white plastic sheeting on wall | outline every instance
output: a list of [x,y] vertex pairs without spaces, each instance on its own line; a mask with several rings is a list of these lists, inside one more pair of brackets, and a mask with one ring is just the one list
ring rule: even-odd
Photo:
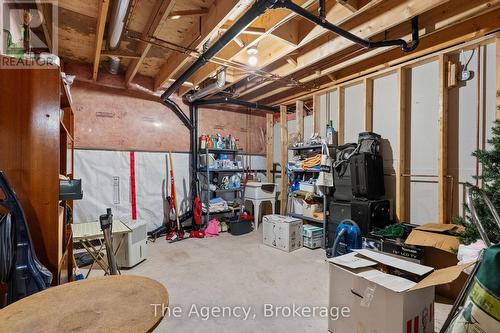
[[[107,207],[112,208],[114,216],[130,219],[131,213],[130,178],[130,152],[124,151],[77,150],[75,152],[75,178],[81,178],[84,195],[82,200],[75,201],[74,212],[75,223],[98,220],[99,215],[105,213]],[[167,173],[167,154],[162,152],[134,152],[135,161],[136,195],[137,219],[148,222],[148,231],[162,225],[164,218],[162,194],[163,186],[166,186],[167,196],[170,191],[170,177]],[[172,153],[174,169],[177,203],[182,215],[190,207],[190,155],[186,153]],[[245,168],[247,164],[253,169],[265,169],[266,165],[265,156],[248,156],[242,155]]]

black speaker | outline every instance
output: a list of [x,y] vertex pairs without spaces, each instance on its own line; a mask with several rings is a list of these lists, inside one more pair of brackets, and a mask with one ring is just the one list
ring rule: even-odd
[[335,201],[331,201],[328,206],[329,211],[328,218],[325,245],[326,249],[332,248],[335,237],[335,233],[337,228],[341,221],[351,218],[351,202]]
[[351,219],[355,221],[360,227],[362,236],[367,236],[369,232],[373,230],[373,228],[384,228],[390,224],[390,200],[353,200],[351,203]]

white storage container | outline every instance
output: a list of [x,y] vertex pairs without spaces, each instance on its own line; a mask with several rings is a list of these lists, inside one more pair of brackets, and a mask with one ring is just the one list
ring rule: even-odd
[[303,215],[303,210],[304,200],[301,198],[297,198],[293,197],[292,200],[293,213],[299,215]]
[[281,250],[286,252],[290,252],[302,248],[303,244],[302,227],[302,220],[286,216],[278,215],[267,215],[263,217],[263,242],[264,244]]
[[245,198],[252,199],[262,200],[263,199],[270,199],[274,200],[276,193],[276,184],[272,183],[249,182],[245,186]]
[[316,185],[304,182],[301,182],[299,186],[299,189],[302,191],[308,192],[315,193],[316,189]]

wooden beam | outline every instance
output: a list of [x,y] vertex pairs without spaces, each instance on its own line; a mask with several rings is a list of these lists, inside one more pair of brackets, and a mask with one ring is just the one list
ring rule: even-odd
[[496,119],[500,121],[500,37],[496,37],[495,41],[496,45],[496,109]]
[[281,136],[281,182],[280,205],[280,214],[283,215],[286,213],[285,208],[287,200],[287,193],[288,183],[286,172],[286,168],[288,160],[288,128],[287,107],[282,105],[280,108],[280,114]]
[[[346,20],[338,25],[363,38],[370,38],[391,30],[393,32],[385,38],[405,38],[409,31],[408,30],[407,22],[410,18],[428,11],[448,2],[447,0],[425,0],[421,1],[413,1],[410,7],[407,2],[399,1],[383,1],[380,3],[373,1],[362,10],[362,16],[358,12],[352,20]],[[273,74],[281,76],[292,76],[298,72],[314,65],[319,62],[331,57],[335,54],[346,50],[356,44],[350,40],[340,37],[333,38],[328,35],[329,38],[325,37],[318,38],[307,46],[301,48],[301,52],[298,58],[298,66],[294,68],[288,64],[284,64],[272,71]],[[282,88],[272,90],[266,93],[258,93],[260,100],[290,88],[291,87],[280,87]],[[305,83],[318,79],[312,75],[300,81]],[[428,19],[429,26],[439,20],[433,16],[432,19]],[[323,75],[331,73],[331,69],[325,68]],[[257,87],[262,87],[271,83],[267,82],[258,85]],[[376,17],[374,13],[380,13]],[[240,97],[246,98],[244,94]],[[352,57],[345,57],[348,60]],[[375,51],[382,52],[381,49]]]
[[273,114],[269,113],[266,116],[266,126],[267,124],[266,133],[266,173],[268,182],[272,182],[273,178],[272,172],[273,168],[274,160],[274,142],[273,135],[274,131]]
[[[259,26],[250,26],[241,32],[238,37],[245,43],[244,47],[234,45],[236,43],[230,43],[223,48],[216,56],[220,60],[224,61],[233,60],[237,57],[248,57],[245,51],[249,46],[258,45],[259,41],[268,42],[265,38],[271,34],[276,27],[286,27],[291,22],[289,21],[294,15],[288,11],[278,10],[280,11],[269,11],[257,19],[253,24]],[[198,85],[219,70],[220,66],[212,63],[208,63],[196,72],[191,79],[194,83]],[[312,2],[314,0],[301,0],[297,3],[306,5]],[[267,54],[265,58],[266,64],[271,57],[276,58],[276,54]],[[226,30],[230,27],[224,24],[221,29],[222,31]],[[239,61],[246,64],[246,58],[244,59],[239,59]],[[260,49],[267,49],[267,47],[262,47],[262,43]],[[283,52],[283,48],[279,48],[279,52]],[[241,77],[245,77],[248,75],[241,75]],[[290,48],[290,44],[287,44],[288,48]],[[280,25],[283,21],[285,23]]]
[[343,6],[349,9],[350,11],[355,12],[370,2],[370,0],[337,0],[338,3]]
[[296,100],[296,134],[298,142],[303,142],[304,138],[304,102],[300,100]]
[[[314,94],[322,91],[334,89],[337,85],[389,67],[397,66],[399,64],[410,61],[471,40],[483,36],[500,28],[500,10],[497,2],[493,8],[489,11],[464,22],[453,22],[442,29],[421,37],[419,47],[414,51],[408,54],[404,54],[400,50],[395,48],[381,53],[385,49],[373,50],[331,67],[325,72],[326,78],[315,79],[319,86],[318,90],[306,92],[302,89],[301,90],[289,88],[287,90],[281,89],[282,92],[268,98],[263,97],[249,100],[270,104],[277,104],[292,103],[297,99],[309,98]],[[264,96],[269,95],[264,91],[258,91],[260,96]],[[335,80],[333,82],[328,78],[327,74],[332,74]],[[307,82],[305,78],[300,78],[301,82]]]
[[[228,18],[231,12],[234,11],[240,0],[225,0],[223,1],[217,1],[212,4],[207,14],[200,19],[200,25],[193,25],[189,31],[185,33],[185,38],[182,43],[182,45],[191,45],[191,47],[198,48],[204,44],[222,25]],[[168,58],[166,62],[157,74],[155,78],[155,82],[154,86],[156,91],[171,79],[177,71],[187,64],[190,59],[187,54],[179,53],[174,53]]]
[[439,121],[439,141],[438,164],[438,223],[449,223],[448,194],[447,178],[448,168],[448,91],[447,80],[448,76],[447,72],[448,66],[447,67],[448,59],[447,55],[441,54],[439,57]]
[[139,59],[141,56],[141,54],[127,51],[118,50],[110,51],[106,50],[101,52],[101,57],[105,56],[110,57],[117,57],[127,59]]
[[[161,24],[170,13],[175,4],[175,0],[157,0],[154,8],[143,31],[141,39],[146,40],[156,35],[160,29]],[[140,58],[132,60],[127,69],[125,77],[126,84],[128,85],[131,83],[145,59],[149,51],[153,44],[145,43],[141,42],[138,53],[141,54]]]
[[167,18],[170,19],[174,19],[172,20],[178,19],[184,17],[200,16],[207,15],[208,13],[208,8],[200,8],[198,9],[185,10],[177,11],[172,11],[168,14]]
[[50,11],[50,13],[46,10],[48,5],[50,9],[56,4],[44,4],[39,0],[34,1],[36,2],[37,10],[41,13],[43,17],[42,26],[43,31],[46,41],[47,46],[50,52],[53,52],[52,37],[53,26],[52,25],[52,11]]
[[295,67],[297,66],[297,61],[295,57],[291,56],[288,56],[285,58],[288,63]]
[[337,92],[338,92],[337,97],[338,95],[337,101],[338,105],[337,106],[338,113],[337,118],[337,141],[339,145],[341,145],[345,143],[345,91],[344,87],[338,87]]
[[364,127],[366,131],[373,131],[373,79],[366,78],[363,80],[364,84],[364,91],[365,89],[364,98]]
[[93,68],[93,72],[92,77],[95,82],[97,79],[98,72],[100,60],[100,56],[102,49],[103,38],[106,22],[107,15],[110,1],[108,0],[99,0],[99,12],[97,20],[97,24],[95,38],[95,47]]
[[321,132],[320,124],[321,110],[320,95],[314,95],[313,98],[313,133],[315,133],[320,134]]
[[407,122],[409,118],[407,107],[407,100],[409,92],[407,69],[401,67],[397,69],[398,91],[398,105],[399,109],[398,116],[397,141],[398,153],[398,158],[396,162],[396,187],[395,210],[395,218],[398,223],[404,223],[408,222],[407,205],[409,198],[408,184],[409,180],[404,176],[407,172],[409,167],[407,158],[409,155],[407,151],[408,143],[407,145],[408,135]]

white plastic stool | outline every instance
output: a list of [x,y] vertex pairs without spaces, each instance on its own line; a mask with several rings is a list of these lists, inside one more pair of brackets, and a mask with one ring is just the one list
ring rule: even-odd
[[260,220],[260,207],[263,202],[270,202],[272,207],[272,215],[275,211],[275,206],[276,184],[272,183],[248,182],[245,187],[245,203],[248,201],[252,202],[253,206],[253,213],[255,220],[255,231],[259,230],[258,229],[258,225]]
[[254,231],[258,231],[258,225],[260,221],[260,207],[263,202],[267,202],[271,203],[272,210],[271,214],[275,214],[275,199],[257,199],[245,198],[245,203],[248,202],[252,202],[253,207],[253,211],[255,227]]

